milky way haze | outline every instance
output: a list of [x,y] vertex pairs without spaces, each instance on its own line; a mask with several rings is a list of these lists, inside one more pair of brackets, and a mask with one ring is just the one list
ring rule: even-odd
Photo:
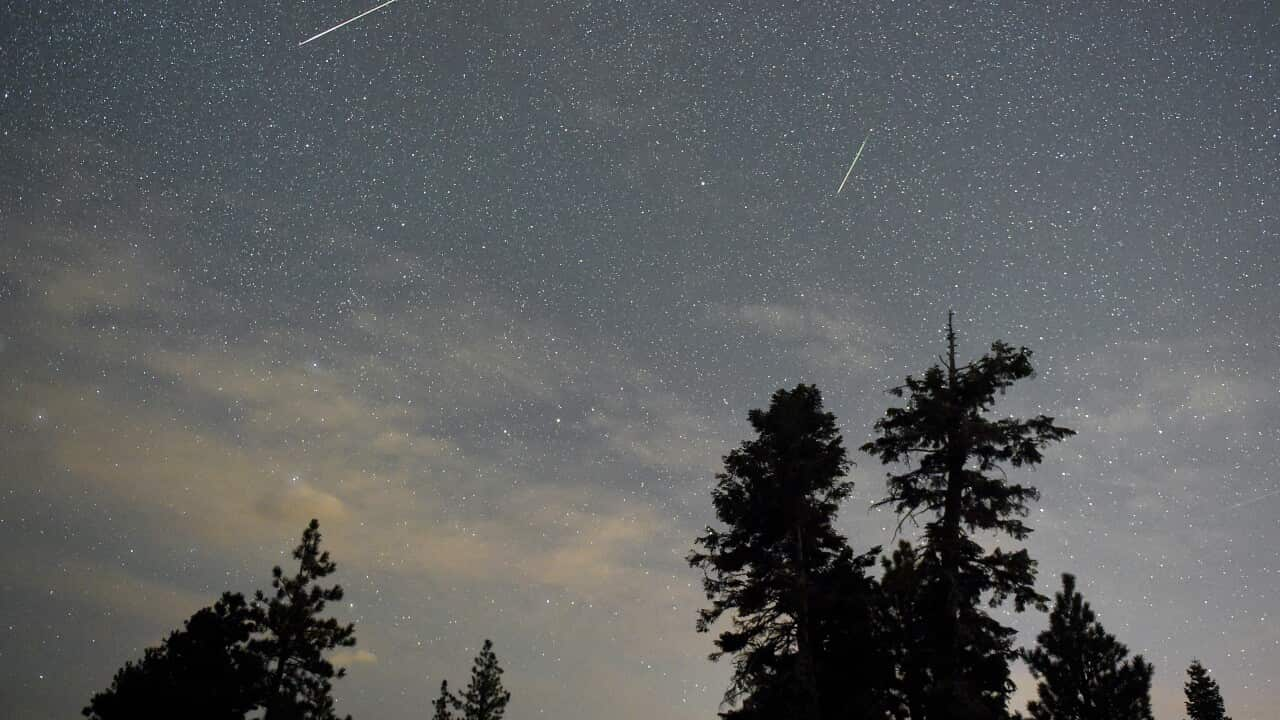
[[[708,492],[722,455],[750,434],[745,415],[780,387],[816,382],[853,448],[893,400],[883,392],[942,352],[947,309],[956,309],[962,356],[975,357],[994,338],[1034,349],[1038,378],[1018,385],[999,409],[1020,416],[1048,413],[1079,432],[1023,477],[1044,494],[1028,520],[1043,593],[1069,570],[1109,631],[1154,663],[1157,718],[1180,719],[1183,672],[1194,655],[1214,672],[1235,720],[1270,719],[1280,702],[1280,249],[1280,25],[1270,3],[971,3],[397,2],[300,48],[298,43],[374,5],[359,1],[54,3],[0,0],[0,678],[0,715],[17,720],[73,716],[116,670],[223,591],[263,588],[310,518],[319,517],[360,639],[336,688],[339,709],[360,718],[421,719],[442,677],[460,684],[483,638],[492,637],[513,695],[509,718],[712,719],[729,671],[706,660],[712,638],[694,633],[700,575],[682,560],[713,515]],[[863,455],[840,526],[857,549],[890,542],[894,518],[866,508],[884,493],[884,468]],[[1047,618],[1035,612],[1013,618],[1028,643]],[[839,180],[867,132],[871,138],[841,194]]]

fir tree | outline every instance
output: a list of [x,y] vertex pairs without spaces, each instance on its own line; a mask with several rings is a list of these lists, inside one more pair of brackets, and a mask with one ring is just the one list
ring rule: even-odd
[[299,562],[298,571],[287,578],[279,566],[273,569],[274,596],[268,597],[260,590],[255,596],[265,634],[250,643],[269,671],[264,702],[266,720],[332,720],[335,716],[331,692],[332,678],[344,676],[345,669],[335,670],[323,653],[339,647],[349,647],[355,644],[353,624],[342,625],[335,619],[322,617],[327,603],[341,601],[344,592],[340,586],[323,587],[319,582],[337,569],[328,552],[320,550],[321,537],[317,520],[313,519],[305,530],[300,543],[292,553]]
[[1037,680],[1038,698],[1027,705],[1031,720],[1152,720],[1150,689],[1153,668],[1139,656],[1127,660],[1128,649],[1104,630],[1089,605],[1075,589],[1075,577],[1064,574],[1062,591],[1056,595],[1049,628],[1038,635],[1036,648],[1024,654],[1031,673]]
[[696,629],[706,633],[725,612],[733,611],[733,625],[718,635],[713,661],[727,654],[734,657],[734,674],[724,700],[728,705],[743,701],[741,710],[728,712],[725,717],[820,717],[822,703],[818,685],[817,611],[821,602],[821,579],[847,551],[846,542],[832,526],[840,502],[849,495],[853,485],[845,476],[849,462],[832,414],[823,410],[821,394],[814,386],[801,385],[774,393],[768,411],[752,410],[747,418],[758,435],[728,454],[712,495],[716,516],[727,529],[708,528],[696,542],[703,548],[688,557],[690,564],[704,571],[704,589],[712,607],[700,611]]
[[1005,717],[1008,698],[1013,688],[1009,675],[1014,630],[998,623],[981,607],[984,599],[994,606],[1012,597],[1016,611],[1031,605],[1043,607],[1046,599],[1034,589],[1035,564],[1024,549],[1011,553],[997,549],[988,552],[972,538],[976,532],[1004,535],[1022,541],[1031,531],[1021,518],[1027,514],[1027,503],[1038,498],[1036,489],[1010,482],[1002,466],[1029,467],[1041,462],[1041,448],[1074,434],[1043,415],[1027,420],[989,418],[997,393],[1003,394],[1012,384],[1033,374],[1029,350],[995,342],[990,352],[971,364],[959,366],[956,359],[956,335],[949,317],[947,337],[948,353],[943,365],[932,365],[921,378],[910,377],[890,393],[907,399],[906,407],[890,408],[875,426],[879,436],[861,448],[887,464],[902,462],[914,465],[908,472],[888,475],[888,496],[880,503],[893,506],[903,523],[927,516],[919,562],[920,588],[919,608],[927,645],[918,655],[927,664],[926,685],[912,702],[926,714],[912,720],[980,720]]
[[147,649],[142,661],[128,663],[117,672],[109,688],[93,696],[83,714],[91,720],[143,720],[180,717],[196,720],[240,720],[257,705],[264,672],[258,658],[247,650],[247,644],[256,627],[256,616],[241,594],[226,593],[213,607],[201,609],[185,622],[182,630],[175,631],[158,647]]
[[501,720],[510,699],[510,693],[504,689],[501,680],[503,671],[498,662],[491,640],[486,639],[481,651],[474,661],[470,681],[461,698],[461,704],[464,720]]
[[856,555],[846,547],[832,564],[817,575],[817,589],[812,606],[818,687],[822,689],[820,700],[821,718],[845,720],[884,720],[894,705],[894,665],[880,611],[881,591],[876,581],[866,571],[874,565],[881,548],[876,547],[862,555]]
[[[819,697],[821,717],[847,720],[884,719],[891,704],[893,661],[884,651],[877,610],[878,593],[875,582],[864,572],[873,562],[879,548],[857,557],[847,548],[831,565],[812,577],[818,591],[811,606],[817,686],[823,689]],[[741,705],[721,713],[724,720],[773,720],[799,716],[795,653],[783,653],[766,665],[768,671],[757,676],[748,692],[741,699]]]
[[924,702],[928,686],[927,627],[923,620],[921,589],[922,583],[919,557],[912,544],[902,540],[891,557],[882,559],[883,574],[880,583],[879,626],[893,673],[892,681],[886,685],[892,695],[893,718],[927,718]]
[[1230,720],[1225,711],[1225,706],[1218,684],[1198,660],[1194,660],[1187,671],[1189,679],[1184,686],[1186,700],[1185,704],[1188,720]]
[[439,697],[433,702],[433,711],[432,720],[454,720],[454,716],[451,711],[460,707],[460,701],[449,691],[447,680],[443,680],[441,684]]

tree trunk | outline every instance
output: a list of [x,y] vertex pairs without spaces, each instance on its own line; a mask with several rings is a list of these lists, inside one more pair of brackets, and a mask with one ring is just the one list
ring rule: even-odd
[[960,669],[958,627],[960,620],[960,592],[957,573],[962,560],[960,554],[962,501],[965,487],[964,466],[968,454],[964,437],[963,418],[957,393],[956,338],[949,312],[948,323],[948,387],[950,394],[951,427],[946,435],[947,471],[947,486],[942,521],[942,535],[940,541],[940,563],[943,597],[939,652],[936,665],[935,690],[940,692],[940,697],[936,697],[930,720],[941,720],[960,710],[963,701],[958,674]]
[[810,605],[809,601],[810,587],[805,559],[803,529],[797,518],[794,532],[797,573],[797,595],[798,615],[796,619],[797,633],[797,674],[805,700],[805,707],[803,713],[804,720],[820,720],[821,710],[820,700],[816,680],[816,669],[813,660]]

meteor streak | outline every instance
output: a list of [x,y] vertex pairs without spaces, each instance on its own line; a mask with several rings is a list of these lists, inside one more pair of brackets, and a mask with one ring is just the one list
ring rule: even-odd
[[299,43],[299,47],[319,38],[376,11],[381,9],[397,1],[398,0],[389,0],[377,6],[337,25],[329,29],[319,33]]
[[837,196],[842,191],[853,169],[861,155],[869,139],[870,133],[870,129],[861,144],[848,170],[837,191]]
[[1280,494],[1280,490],[1274,490],[1230,506],[1226,510],[1234,510],[1242,508],[1260,501],[1274,496]]

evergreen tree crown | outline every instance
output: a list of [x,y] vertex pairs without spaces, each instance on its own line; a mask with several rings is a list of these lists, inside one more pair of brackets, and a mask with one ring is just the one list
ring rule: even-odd
[[479,654],[475,659],[471,673],[470,681],[460,699],[465,720],[501,720],[511,696],[504,688],[501,681],[503,671],[500,666],[491,640],[486,639]]
[[1062,590],[1056,594],[1049,628],[1038,635],[1036,648],[1023,654],[1032,674],[1037,680],[1037,699],[1029,702],[1028,709],[1032,720],[1152,720],[1150,689],[1153,668],[1139,655],[1128,660],[1128,649],[1102,627],[1091,607],[1076,589],[1075,577],[1065,573],[1062,577]]
[[1210,675],[1198,659],[1194,659],[1188,669],[1188,679],[1184,686],[1186,712],[1189,720],[1230,720],[1225,711],[1225,706],[1218,683]]

